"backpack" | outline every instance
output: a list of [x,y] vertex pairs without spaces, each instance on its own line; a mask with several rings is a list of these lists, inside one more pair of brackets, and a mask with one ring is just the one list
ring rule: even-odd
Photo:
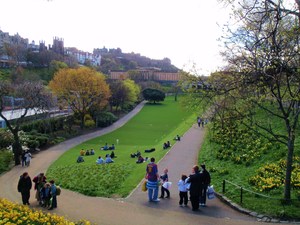
[[56,194],[58,197],[61,193],[61,189],[60,186],[56,186]]

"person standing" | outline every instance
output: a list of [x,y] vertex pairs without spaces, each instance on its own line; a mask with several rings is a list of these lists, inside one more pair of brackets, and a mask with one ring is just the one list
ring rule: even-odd
[[203,177],[203,182],[201,186],[200,195],[200,206],[201,206],[205,207],[206,205],[206,199],[207,193],[207,189],[210,184],[211,180],[211,177],[209,173],[206,169],[206,167],[203,163],[201,166],[202,170],[201,172]]
[[49,206],[48,210],[54,210],[52,209],[57,208],[57,190],[54,180],[52,180],[48,183],[50,183],[50,194],[52,199],[50,207]]
[[36,192],[35,196],[37,200],[41,205],[41,200],[40,191],[42,187],[43,187],[46,182],[46,178],[43,172],[39,173],[37,176],[36,175],[33,179],[34,184],[35,182],[34,188],[36,191]]
[[188,202],[188,188],[189,184],[188,184],[184,181],[188,178],[187,177],[184,173],[181,177],[180,181],[179,179],[177,186],[178,184],[179,195],[180,199],[179,202],[179,206],[181,206],[182,207],[184,203],[184,206],[187,206]]
[[170,198],[170,192],[165,186],[164,188],[164,183],[167,182],[168,182],[168,170],[166,167],[164,170],[164,174],[160,176],[161,182],[162,180],[161,190],[161,194],[160,198],[164,198],[165,193],[165,191],[167,195],[166,198]]
[[25,158],[25,163],[27,167],[31,165],[30,164],[32,157],[31,153],[28,151],[27,150],[24,156]]
[[21,193],[23,205],[30,205],[29,201],[30,195],[30,191],[32,187],[32,182],[30,177],[27,172],[24,172],[20,177],[18,184],[18,188],[17,186],[18,192],[20,192]]
[[146,169],[146,174],[145,178],[147,179],[147,183],[148,195],[149,202],[157,202],[161,201],[158,198],[158,178],[159,180],[158,168],[156,164],[155,163],[155,158],[151,157],[150,162],[147,166]]
[[192,210],[195,211],[199,210],[199,203],[201,187],[203,182],[203,174],[199,172],[199,166],[196,165],[192,167],[192,173],[187,180],[187,183],[190,183],[190,199],[192,206]]
[[21,156],[21,164],[23,168],[26,164],[26,160],[25,153],[26,153],[23,149]]
[[201,125],[201,118],[199,117],[197,117],[197,122],[199,128]]

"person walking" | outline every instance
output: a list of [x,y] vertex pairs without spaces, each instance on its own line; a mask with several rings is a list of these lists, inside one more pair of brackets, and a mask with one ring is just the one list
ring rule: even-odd
[[26,153],[23,149],[21,156],[21,164],[23,168],[26,164],[26,160],[25,153]]
[[200,192],[200,206],[206,207],[204,206],[206,206],[206,202],[207,190],[208,186],[210,185],[211,179],[210,173],[206,170],[206,167],[203,163],[201,166],[202,170],[201,173],[203,177],[203,179]]
[[149,202],[157,202],[161,201],[158,198],[158,178],[159,180],[158,167],[156,163],[155,165],[155,158],[151,157],[150,162],[147,166],[146,169],[146,174],[145,178],[147,179],[147,184],[146,186],[148,190],[148,196]]
[[199,128],[201,125],[201,121],[202,121],[200,117],[197,117],[197,123]]
[[203,181],[203,175],[199,170],[199,166],[196,165],[192,167],[192,173],[189,177],[186,182],[189,183],[190,183],[190,200],[192,205],[192,209],[193,211],[197,211],[199,210],[199,206],[200,192]]
[[168,184],[165,182],[168,182],[168,170],[166,167],[164,170],[164,174],[161,175],[160,178],[162,182],[160,183],[162,184],[161,187],[161,194],[160,198],[164,198],[165,193],[165,191],[167,195],[166,198],[170,198],[170,190],[169,192],[168,188],[166,188],[165,184]]
[[188,178],[187,177],[184,173],[181,177],[180,181],[179,179],[177,186],[178,184],[179,196],[180,200],[179,201],[179,206],[181,206],[182,207],[184,203],[184,206],[187,206],[188,202],[188,192],[189,184],[188,184],[184,181]]
[[32,182],[30,177],[27,172],[24,172],[20,177],[17,188],[18,190],[18,192],[20,192],[22,197],[22,201],[23,205],[30,205],[29,201],[30,195],[30,191],[32,187]]
[[30,164],[32,157],[31,153],[28,151],[27,150],[24,156],[25,158],[25,163],[27,167],[31,165]]
[[52,180],[48,183],[50,183],[50,190],[51,200],[51,204],[49,208],[47,209],[50,210],[54,210],[52,209],[57,208],[57,190],[54,180]]

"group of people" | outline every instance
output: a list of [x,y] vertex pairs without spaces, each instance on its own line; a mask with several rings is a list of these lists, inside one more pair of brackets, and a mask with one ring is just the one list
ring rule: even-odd
[[115,150],[115,145],[113,144],[110,146],[109,147],[107,143],[102,147],[101,146],[100,150]]
[[[206,207],[206,201],[207,189],[210,184],[211,180],[210,174],[206,169],[206,165],[202,164],[200,169],[198,165],[193,166],[192,173],[188,176],[183,174],[177,184],[179,192],[179,206],[188,206],[188,200],[190,199],[193,211],[199,210],[199,206]],[[164,169],[164,173],[161,175],[158,174],[158,167],[155,162],[155,158],[152,157],[149,164],[147,164],[146,171],[145,179],[147,180],[146,186],[148,191],[148,198],[149,202],[158,202],[161,200],[158,198],[159,186],[161,184],[161,193],[160,198],[170,198],[170,190],[171,183],[168,178],[168,169],[166,168]],[[187,196],[189,192],[189,197]]]
[[94,149],[88,150],[81,149],[80,153],[76,161],[78,162],[76,163],[80,163],[85,161],[84,160],[83,156],[95,155],[95,153]]
[[197,121],[198,127],[202,127],[200,126],[204,127],[204,125],[208,123],[208,119],[206,118],[202,118],[198,116],[197,119]]
[[25,172],[20,176],[17,188],[19,193],[21,193],[23,206],[24,205],[30,205],[29,201],[30,197],[30,191],[32,188],[32,181],[34,184],[34,190],[36,191],[35,196],[40,206],[48,208],[48,210],[53,210],[51,209],[57,208],[57,188],[55,184],[54,180],[49,180],[51,181],[47,182],[44,173],[40,173],[31,180],[30,176],[29,176],[28,172]]
[[[186,175],[182,175],[181,179],[178,183],[179,190],[182,197],[180,200],[179,204],[183,202],[184,202],[185,206],[187,202],[187,197],[185,197],[185,193],[181,192],[189,191],[190,195],[190,199],[193,211],[197,211],[199,209],[199,205],[200,206],[206,207],[206,203],[207,189],[211,182],[211,178],[209,173],[206,169],[206,167],[203,163],[201,166],[201,171],[198,165],[194,165],[192,168],[192,173],[191,173],[188,178]],[[184,183],[183,181],[184,178]]]
[[100,155],[96,161],[96,165],[97,164],[113,163],[115,161],[112,159],[116,157],[114,153],[114,152],[113,150],[111,154],[106,154],[105,159],[103,159]]
[[80,154],[80,156],[85,156],[94,155],[95,153],[94,149],[88,150],[81,149]]
[[32,154],[27,150],[25,151],[23,151],[21,155],[21,159],[22,167],[27,166],[27,167],[31,165],[30,164],[32,158]]

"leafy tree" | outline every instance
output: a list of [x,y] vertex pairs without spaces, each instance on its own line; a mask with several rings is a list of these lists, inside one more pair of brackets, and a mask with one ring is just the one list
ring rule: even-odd
[[[26,116],[30,110],[36,110],[43,111],[48,109],[51,107],[52,103],[51,95],[45,89],[43,85],[39,82],[29,82],[27,81],[22,83],[14,85],[10,83],[6,82],[0,82],[0,117],[4,119],[8,129],[9,129],[13,136],[13,142],[12,147],[15,161],[15,165],[20,165],[20,156],[22,152],[22,147],[19,136],[20,126],[23,123]],[[22,100],[20,106],[19,104],[20,110],[20,116],[13,121],[12,121],[7,117],[3,113],[5,109],[5,102],[4,98],[7,96],[12,96],[16,98],[21,98]]]
[[53,80],[52,79],[53,77],[55,73],[56,73],[61,69],[68,68],[68,65],[64,62],[59,61],[55,60],[52,60],[49,66],[49,69],[50,75],[47,79],[47,81]]
[[111,83],[110,84],[111,96],[109,100],[109,102],[112,112],[112,108],[115,107],[116,112],[117,111],[119,107],[120,107],[125,104],[125,103],[128,98],[128,93],[129,93],[128,89],[121,80],[118,80]]
[[65,106],[69,106],[74,113],[79,115],[81,122],[81,128],[84,128],[84,117],[89,111],[91,107],[96,106],[102,108],[106,106],[111,93],[108,85],[105,80],[105,76],[102,74],[92,69],[86,67],[82,67],[77,69],[62,69],[57,72],[52,80],[50,81],[49,86],[56,94]]
[[130,79],[127,79],[123,81],[124,86],[127,88],[128,92],[128,98],[126,99],[126,103],[130,105],[132,105],[139,101],[138,100],[140,93],[140,89],[139,85],[137,85],[134,81]]
[[153,103],[159,102],[160,101],[164,101],[165,97],[165,93],[159,90],[150,88],[146,88],[148,89],[144,89],[142,92],[144,99],[148,101],[153,101]]

